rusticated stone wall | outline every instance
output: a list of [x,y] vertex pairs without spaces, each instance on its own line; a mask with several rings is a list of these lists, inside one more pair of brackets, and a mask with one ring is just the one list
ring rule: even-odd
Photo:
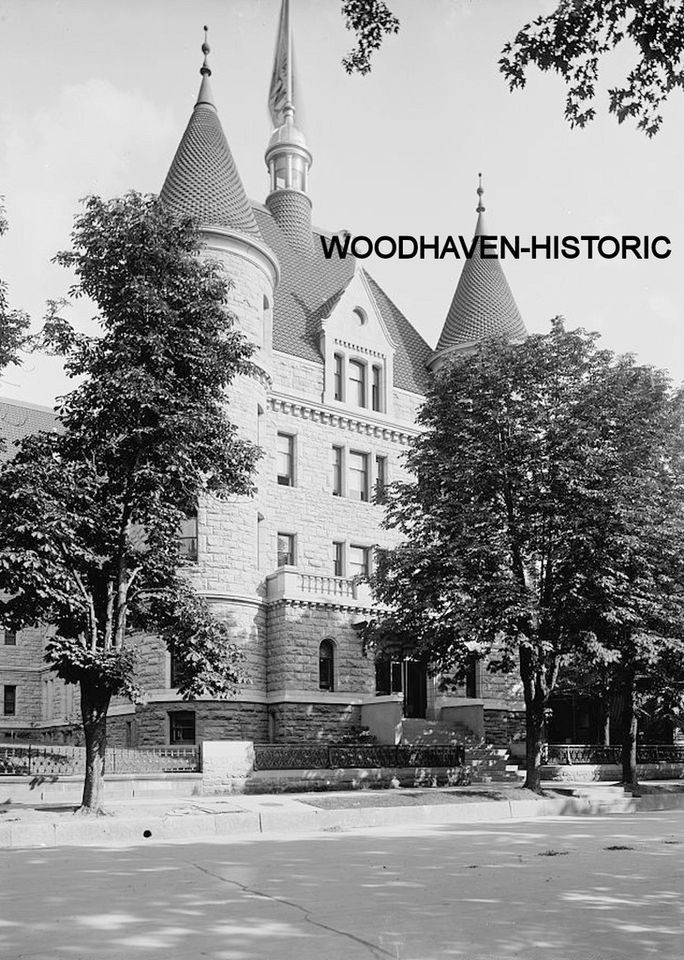
[[514,740],[525,739],[525,711],[484,709],[484,734],[486,742],[499,746],[504,746]]
[[346,608],[324,605],[289,603],[285,601],[269,606],[267,617],[268,645],[268,691],[295,690],[319,690],[319,647],[322,639],[332,639],[335,645],[335,692],[374,692],[375,677],[373,660],[363,656],[362,643],[358,633],[352,626],[354,611]]
[[[268,742],[268,728],[267,709],[265,704],[233,701],[196,701],[188,703],[170,701],[150,703],[137,708],[135,716],[137,741],[137,746],[153,746],[169,743],[169,714],[174,711],[191,710],[195,712],[196,742],[207,740],[252,740],[259,743]],[[117,722],[118,736],[123,732]]]
[[355,729],[361,726],[361,705],[349,704],[304,703],[282,702],[269,706],[275,743],[334,742],[351,734]]

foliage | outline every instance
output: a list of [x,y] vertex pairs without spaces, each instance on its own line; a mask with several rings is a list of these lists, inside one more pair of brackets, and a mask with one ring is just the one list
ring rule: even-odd
[[356,34],[356,46],[342,61],[345,70],[350,74],[355,72],[364,75],[370,73],[372,56],[381,46],[385,35],[396,34],[399,30],[399,21],[391,12],[384,0],[342,0],[342,11],[347,28]]
[[[664,502],[674,503],[681,519],[681,490],[661,487],[663,499],[652,505],[653,473],[664,474],[665,448],[681,423],[679,405],[672,403],[665,376],[598,348],[595,335],[566,330],[558,319],[548,336],[533,336],[517,346],[500,341],[485,342],[473,356],[457,359],[439,371],[418,419],[423,428],[406,461],[414,479],[393,486],[386,522],[404,537],[400,547],[381,552],[373,585],[378,600],[388,605],[388,614],[367,630],[366,639],[382,649],[397,644],[440,670],[462,669],[473,655],[487,658],[489,670],[509,672],[518,666],[523,684],[528,722],[528,781],[534,780],[530,738],[539,738],[546,704],[565,661],[573,657],[600,664],[626,656],[614,640],[624,619],[633,616],[635,603],[622,572],[628,558],[618,527],[627,510],[634,513],[630,557],[643,571],[666,553],[677,564],[680,540],[664,525],[658,545],[645,535],[651,524],[661,520]],[[642,585],[643,602],[651,606],[653,635],[679,607],[678,585],[652,570]]]
[[618,123],[630,118],[651,138],[662,124],[661,106],[672,90],[684,88],[684,4],[680,0],[561,0],[553,13],[540,16],[522,28],[513,41],[504,47],[500,67],[511,89],[525,87],[527,68],[534,63],[540,70],[558,73],[567,85],[565,115],[572,126],[583,127],[595,117],[594,103],[601,59],[619,45],[636,47],[637,60],[621,85],[609,90],[609,111],[617,116]]
[[3,620],[15,627],[48,622],[54,629],[45,657],[60,677],[107,698],[118,693],[138,698],[131,633],[156,630],[182,659],[187,677],[182,694],[225,696],[242,677],[240,658],[227,626],[214,620],[205,601],[194,595],[178,546],[177,532],[184,516],[195,508],[200,497],[249,493],[256,448],[238,438],[224,411],[225,391],[236,373],[249,371],[250,347],[236,329],[224,303],[228,283],[219,265],[199,257],[200,239],[192,220],[174,220],[157,199],[133,194],[108,202],[90,196],[74,227],[72,250],[56,255],[57,262],[75,271],[74,297],[89,297],[98,305],[101,337],[89,337],[74,331],[61,314],[61,304],[52,303],[43,332],[42,345],[63,356],[68,373],[80,382],[60,403],[56,431],[25,438],[0,475],[0,584],[5,592]]
[[[7,284],[0,279],[0,371],[11,364],[17,365],[21,362],[18,356],[19,351],[25,343],[29,322],[27,314],[23,311],[10,307],[7,295]],[[5,214],[1,196],[0,199],[0,237],[4,235],[8,229],[8,223]]]

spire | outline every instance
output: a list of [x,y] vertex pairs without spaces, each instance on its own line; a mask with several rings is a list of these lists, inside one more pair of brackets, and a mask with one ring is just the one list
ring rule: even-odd
[[202,45],[203,61],[200,71],[202,78],[196,103],[175,155],[161,191],[161,197],[178,215],[191,215],[197,217],[203,227],[216,226],[260,239],[259,231],[217,113],[210,86],[211,69],[208,64],[209,46],[207,39],[208,28],[204,26],[205,38]]
[[205,36],[204,41],[201,48],[204,58],[202,66],[199,71],[202,77],[202,80],[196,103],[196,106],[203,103],[215,108],[209,78],[212,73],[208,63],[208,55],[211,49],[208,43],[208,25],[203,27]]
[[266,199],[266,204],[273,217],[294,247],[306,252],[313,251],[313,237],[311,223],[311,201],[308,195],[309,173],[312,162],[312,156],[302,132],[295,123],[296,86],[289,0],[282,0],[280,19],[268,103],[271,118],[276,128],[271,136],[265,156],[270,178],[270,191]]
[[[482,339],[489,336],[504,336],[515,341],[526,336],[525,327],[498,258],[494,257],[481,258],[479,244],[475,247],[472,258],[466,260],[442,330],[432,363],[444,359],[439,355],[451,352],[462,352],[473,347]],[[474,236],[478,237],[487,235],[484,216],[482,177],[480,173],[477,191],[478,201],[476,211],[478,215]]]

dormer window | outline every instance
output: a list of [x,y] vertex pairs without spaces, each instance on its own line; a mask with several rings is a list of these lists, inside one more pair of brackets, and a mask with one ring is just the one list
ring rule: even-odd
[[348,364],[349,402],[357,406],[362,407],[366,407],[366,365],[357,360],[350,360]]

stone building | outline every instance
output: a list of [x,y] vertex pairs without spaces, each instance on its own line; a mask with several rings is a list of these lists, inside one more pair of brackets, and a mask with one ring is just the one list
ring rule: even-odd
[[[255,343],[259,375],[234,383],[227,412],[242,434],[263,447],[253,498],[202,502],[182,533],[194,580],[217,614],[231,624],[245,649],[250,680],[231,701],[180,701],[175,688],[174,666],[161,642],[150,636],[140,642],[140,672],[150,695],[144,707],[118,700],[110,709],[110,735],[121,743],[145,745],[229,738],[282,742],[351,736],[365,725],[383,742],[394,742],[403,720],[460,721],[498,743],[510,739],[521,727],[523,701],[513,682],[474,668],[459,695],[441,693],[439,681],[411,660],[377,666],[363,654],[359,628],[373,608],[364,577],[372,568],[374,547],[391,543],[373,495],[402,474],[402,456],[416,433],[415,419],[432,369],[492,332],[524,337],[524,326],[498,260],[474,257],[465,263],[435,352],[354,257],[326,256],[321,241],[333,235],[312,226],[311,153],[296,120],[288,85],[281,115],[265,151],[270,190],[262,204],[247,199],[212,97],[206,43],[198,97],[160,193],[172,210],[199,218],[208,255],[220,259],[233,283],[228,301],[246,335]],[[5,696],[0,735],[68,736],[75,720],[74,695],[41,662],[44,632],[27,630],[0,643],[0,682]],[[0,407],[4,432],[9,439],[51,424],[49,410],[7,402]],[[485,233],[480,187],[476,233]]]

